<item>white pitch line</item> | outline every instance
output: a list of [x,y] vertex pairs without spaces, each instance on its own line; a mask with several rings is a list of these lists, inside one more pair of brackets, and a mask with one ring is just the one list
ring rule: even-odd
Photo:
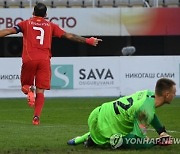
[[[179,131],[169,130],[167,130],[167,132],[174,133],[180,133]],[[153,129],[146,129],[150,131],[156,131]]]
[[[60,126],[55,125],[57,126],[53,125],[40,125],[40,127],[49,128],[54,128],[52,127],[57,128],[63,127],[63,125],[58,125]],[[12,122],[13,124],[13,122],[21,124],[27,124],[27,123],[16,121],[12,121],[14,120],[10,121],[12,120],[6,120],[6,122]],[[180,131],[171,130],[167,130],[167,132],[174,133],[180,133]],[[148,129],[146,130],[155,132],[155,130],[153,129]],[[78,125],[78,126],[80,126],[82,127],[83,126],[85,127],[86,125]],[[76,127],[77,125],[73,125]],[[24,126],[23,125],[23,127],[24,127]],[[65,127],[64,126],[64,128],[65,128]]]
[[[49,128],[58,127],[64,127],[61,125],[57,126],[49,125],[41,125],[41,127]],[[171,130],[167,130],[167,132],[174,133],[180,133],[180,131]],[[149,131],[154,131],[155,133],[155,130],[153,129],[146,129]],[[85,125],[77,125],[80,126],[84,126],[85,128]],[[76,124],[75,126],[77,126]]]

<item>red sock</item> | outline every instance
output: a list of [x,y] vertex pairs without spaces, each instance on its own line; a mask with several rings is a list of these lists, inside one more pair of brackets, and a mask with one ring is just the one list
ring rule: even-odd
[[34,116],[36,116],[40,117],[44,103],[44,94],[42,93],[38,93],[36,94],[35,107],[34,112]]

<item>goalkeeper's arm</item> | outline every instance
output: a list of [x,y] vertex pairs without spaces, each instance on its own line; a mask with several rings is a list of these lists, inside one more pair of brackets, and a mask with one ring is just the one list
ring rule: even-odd
[[165,127],[161,124],[156,114],[154,114],[154,117],[150,124],[151,124],[151,125],[156,131],[159,135],[163,132],[167,132],[166,131]]
[[150,124],[151,124],[154,129],[156,130],[159,135],[159,138],[157,138],[157,143],[156,141],[157,145],[171,145],[172,143],[172,137],[168,134],[167,133],[165,128],[160,122],[157,116],[156,115],[155,113],[154,116],[154,117]]

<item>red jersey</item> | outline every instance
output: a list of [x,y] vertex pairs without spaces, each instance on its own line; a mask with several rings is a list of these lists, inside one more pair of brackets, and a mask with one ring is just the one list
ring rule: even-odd
[[51,48],[52,38],[53,36],[60,37],[66,32],[57,25],[53,23],[48,21],[41,17],[37,17],[35,16],[29,19],[21,22],[16,26],[19,26],[20,30],[23,34],[23,49],[22,56],[23,62],[25,62],[31,60],[39,60],[43,59],[46,60],[50,58],[51,58],[52,54],[51,53]]

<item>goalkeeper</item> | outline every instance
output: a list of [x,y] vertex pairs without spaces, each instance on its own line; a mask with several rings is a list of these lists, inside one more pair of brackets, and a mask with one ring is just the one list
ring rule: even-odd
[[[107,102],[96,108],[92,111],[88,119],[89,132],[79,137],[73,138],[66,143],[70,145],[75,145],[83,143],[88,147],[96,145],[102,147],[108,147],[110,146],[115,149],[118,148],[137,148],[135,149],[144,148],[148,148],[152,147],[157,144],[162,145],[167,145],[172,144],[171,137],[167,134],[164,126],[160,122],[157,117],[155,113],[155,108],[159,107],[165,104],[170,104],[175,96],[176,92],[176,86],[175,82],[170,79],[162,78],[157,81],[155,88],[155,92],[147,90],[139,91],[129,96],[121,97],[114,101]],[[155,141],[146,138],[146,129],[150,124],[160,136]],[[146,142],[135,142],[139,139],[146,140]]]

